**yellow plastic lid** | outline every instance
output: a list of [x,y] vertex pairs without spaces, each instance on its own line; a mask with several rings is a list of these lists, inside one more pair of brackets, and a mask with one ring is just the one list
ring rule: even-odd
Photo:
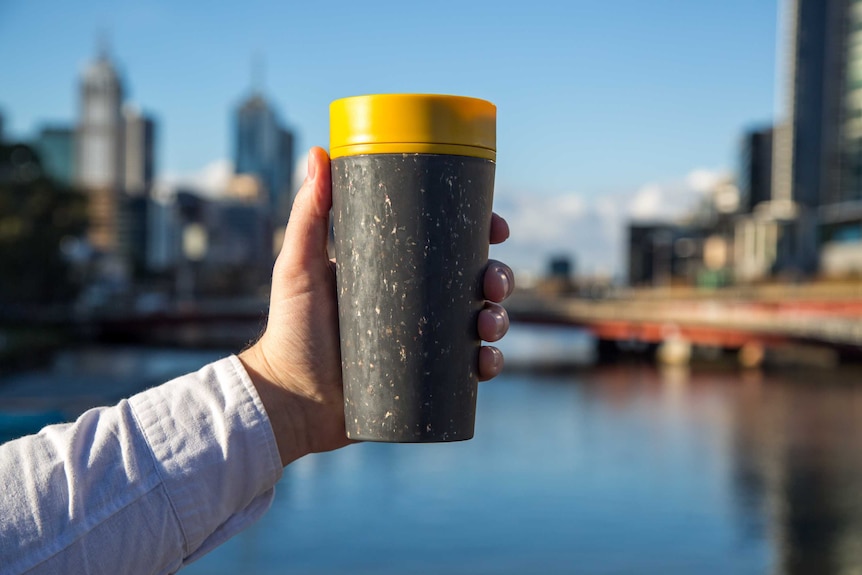
[[496,160],[496,107],[488,101],[460,96],[417,94],[385,94],[357,96],[336,100],[330,104],[330,154],[332,158],[365,154],[420,153],[461,155]]

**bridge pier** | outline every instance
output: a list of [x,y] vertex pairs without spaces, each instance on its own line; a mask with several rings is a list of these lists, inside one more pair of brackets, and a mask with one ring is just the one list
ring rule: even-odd
[[689,365],[692,355],[692,346],[691,342],[684,338],[678,336],[674,336],[666,339],[659,345],[656,356],[658,361],[665,365]]
[[744,344],[738,351],[737,356],[739,364],[744,368],[753,369],[761,367],[764,361],[766,354],[765,347],[761,342],[755,341],[751,341]]
[[610,363],[616,361],[619,357],[621,351],[616,341],[605,339],[596,339],[596,358],[599,363]]

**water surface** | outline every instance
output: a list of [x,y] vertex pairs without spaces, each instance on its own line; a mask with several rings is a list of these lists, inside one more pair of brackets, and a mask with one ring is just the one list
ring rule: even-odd
[[187,571],[191,573],[419,574],[616,573],[833,573],[862,568],[862,463],[862,380],[857,372],[797,372],[792,375],[741,374],[733,370],[713,372],[660,371],[648,366],[629,365],[584,370],[566,375],[509,374],[481,387],[476,438],[470,442],[442,445],[365,444],[306,458],[287,468],[272,509],[262,521]]
[[[468,442],[434,445],[361,444],[331,453],[306,457],[286,469],[271,510],[260,522],[187,569],[188,574],[312,574],[735,573],[862,573],[862,372],[858,369],[742,372],[734,368],[662,371],[645,364],[621,364],[549,374],[514,370],[480,387],[476,437]],[[66,417],[91,405],[104,404],[209,362],[225,353],[129,348],[88,348],[68,351],[42,369],[0,377],[0,412],[60,409]],[[533,356],[552,364],[557,356],[580,363],[592,356],[584,334],[516,328],[507,342],[506,355],[522,366]]]

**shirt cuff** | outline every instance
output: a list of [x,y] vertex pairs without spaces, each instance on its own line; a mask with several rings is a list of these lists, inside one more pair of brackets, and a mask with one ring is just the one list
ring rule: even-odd
[[282,475],[283,470],[274,435],[264,407],[248,375],[235,355],[205,366],[198,371],[132,397],[130,403],[154,457],[155,463],[185,538],[185,554],[187,558],[197,558],[211,548],[254,523],[270,507],[273,487]]

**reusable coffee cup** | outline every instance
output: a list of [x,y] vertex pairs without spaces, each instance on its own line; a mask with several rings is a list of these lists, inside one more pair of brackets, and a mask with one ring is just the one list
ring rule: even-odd
[[487,264],[496,154],[496,107],[488,101],[456,96],[408,94],[358,96],[334,101],[330,107],[330,149],[332,171],[334,234],[347,437],[362,440],[393,442],[439,442],[471,439],[474,432],[480,341],[477,331],[477,316],[484,304],[483,277]]

